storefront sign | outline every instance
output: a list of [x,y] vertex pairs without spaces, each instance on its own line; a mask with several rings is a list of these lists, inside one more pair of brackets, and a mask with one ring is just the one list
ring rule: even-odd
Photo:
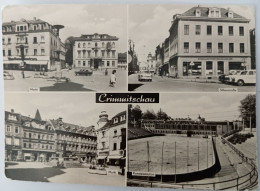
[[[8,57],[8,60],[22,60],[21,57]],[[24,60],[37,60],[37,58],[24,58]]]
[[238,92],[238,88],[219,88],[218,91],[221,92]]
[[230,57],[199,57],[198,60],[231,60],[234,58]]
[[144,176],[155,177],[155,172],[145,172],[137,171],[133,171],[132,174],[132,176]]

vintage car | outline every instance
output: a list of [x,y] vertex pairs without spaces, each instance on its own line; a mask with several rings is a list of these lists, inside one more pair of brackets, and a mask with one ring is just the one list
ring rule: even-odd
[[218,77],[218,80],[223,83],[226,83],[229,75],[240,75],[240,73],[244,70],[231,70],[230,69],[229,74],[223,74]]
[[141,71],[138,75],[138,81],[152,81],[152,74],[148,71]]
[[13,74],[9,73],[8,71],[4,71],[3,75],[4,73],[4,80],[14,80],[14,78]]
[[80,75],[91,76],[93,73],[93,71],[89,69],[80,69],[79,71],[75,71],[75,75]]
[[235,84],[239,86],[243,86],[245,84],[256,84],[256,70],[246,70],[242,71],[239,75],[235,74],[237,75],[231,75],[227,76],[227,83],[230,83]]

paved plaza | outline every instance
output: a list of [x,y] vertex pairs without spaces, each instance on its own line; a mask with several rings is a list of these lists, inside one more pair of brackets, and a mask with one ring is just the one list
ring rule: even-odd
[[252,85],[248,85],[240,87],[238,86],[220,83],[221,82],[211,80],[189,79],[177,79],[165,77],[166,76],[162,77],[155,75],[153,76],[152,81],[152,82],[141,81],[140,83],[138,80],[138,74],[133,74],[129,76],[128,77],[128,83],[131,84],[136,84],[136,89],[133,90],[135,91],[152,92],[218,92],[220,87],[221,88],[237,88],[239,92],[255,92],[256,90],[256,86]]
[[[127,91],[127,71],[124,69],[117,69],[116,76],[117,80],[116,81],[115,87],[109,87],[110,77],[112,70],[108,70],[108,75],[105,75],[105,70],[101,70],[93,71],[93,76],[76,76],[74,72],[80,69],[75,69],[69,70],[65,69],[58,73],[54,71],[50,72],[46,72],[47,76],[45,77],[38,75],[40,72],[29,71],[25,71],[25,78],[22,77],[21,71],[17,70],[9,70],[8,72],[14,75],[15,80],[5,80],[4,83],[5,91],[27,91],[31,88],[38,88],[42,91],[107,91],[111,92],[116,91]],[[55,76],[64,77],[69,79],[69,82],[63,81],[58,81],[54,78]]]
[[[51,167],[43,163],[37,162],[7,162],[5,171],[6,177],[14,180],[31,181],[49,182],[56,183],[80,184],[106,185],[117,186],[125,186],[125,180],[124,176],[120,175],[112,174],[104,175],[92,174],[88,173],[89,168],[61,168]],[[109,169],[116,169],[120,172],[119,167],[110,166]]]

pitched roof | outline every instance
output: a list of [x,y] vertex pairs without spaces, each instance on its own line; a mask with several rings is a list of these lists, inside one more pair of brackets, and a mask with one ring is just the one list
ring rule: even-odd
[[22,19],[19,21],[15,21],[7,22],[3,22],[2,26],[3,24],[3,26],[12,25],[21,24],[24,23],[33,24],[48,23],[40,19],[32,20],[28,20]]
[[[212,7],[192,7],[192,8],[180,15],[180,17],[185,16],[195,16],[195,12],[198,8],[201,12],[201,17],[208,17],[208,15],[209,9]],[[220,10],[221,14],[221,18],[228,18],[228,10],[224,8],[217,8]],[[236,13],[233,13],[233,18],[235,18],[246,19],[246,18]]]
[[[100,40],[118,40],[119,38],[115,36],[112,36],[107,34],[103,34],[93,33],[95,34],[90,34],[82,35],[79,37],[75,37],[73,38],[75,42],[76,41],[85,41]],[[96,37],[101,37],[99,38],[94,38]]]

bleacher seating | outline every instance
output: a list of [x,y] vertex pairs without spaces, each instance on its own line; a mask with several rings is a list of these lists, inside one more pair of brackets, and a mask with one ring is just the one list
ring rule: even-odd
[[128,130],[128,140],[136,139],[141,138],[154,136],[155,135],[151,132],[142,128],[129,127]]
[[244,142],[248,139],[254,136],[252,133],[243,134],[237,133],[233,134],[231,137],[230,136],[227,140],[233,144],[238,144],[236,143],[240,144]]

